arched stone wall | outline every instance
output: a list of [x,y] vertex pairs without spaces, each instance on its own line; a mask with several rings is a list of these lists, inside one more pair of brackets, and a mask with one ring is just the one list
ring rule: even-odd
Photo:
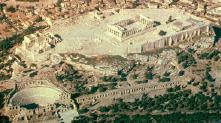
[[91,103],[95,101],[93,100],[100,100],[104,98],[112,97],[116,97],[117,98],[125,95],[132,94],[146,93],[150,91],[156,90],[165,89],[177,86],[181,86],[186,85],[186,83],[176,82],[170,82],[172,83],[155,84],[154,85],[150,84],[143,84],[139,86],[129,88],[125,89],[118,89],[105,92],[104,93],[92,94],[78,97],[76,100],[78,101],[76,102],[81,104],[84,103]]
[[36,80],[32,81],[19,83],[16,83],[16,87],[18,88],[16,88],[18,91],[23,89],[23,88],[35,86],[43,86],[54,87],[54,85],[50,83],[46,80]]

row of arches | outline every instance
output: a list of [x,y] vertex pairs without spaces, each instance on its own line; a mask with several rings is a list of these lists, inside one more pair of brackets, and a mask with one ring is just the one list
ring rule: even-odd
[[111,97],[115,96],[113,97],[118,97],[129,94],[143,93],[143,92],[155,90],[162,89],[164,89],[172,87],[179,86],[183,85],[183,83],[177,82],[169,82],[171,83],[157,84],[153,85],[147,84],[142,84],[142,86],[137,87],[133,87],[125,89],[119,89],[111,91],[98,94],[93,94],[80,97],[76,99],[78,103],[93,102],[95,100],[101,99],[102,98]]
[[35,80],[37,81],[24,82],[24,84],[18,83],[20,84],[16,83],[16,87],[18,90],[22,90],[23,88],[35,85],[37,86],[40,85],[49,85],[47,81],[45,80]]

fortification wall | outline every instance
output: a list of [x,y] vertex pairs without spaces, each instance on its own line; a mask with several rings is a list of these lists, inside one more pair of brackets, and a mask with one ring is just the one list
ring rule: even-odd
[[170,88],[177,86],[182,86],[186,85],[186,83],[176,82],[169,82],[171,83],[154,84],[144,84],[134,87],[122,89],[118,89],[109,91],[102,93],[93,94],[82,96],[81,96],[76,99],[77,103],[81,104],[86,103],[91,103],[95,101],[96,100],[102,100],[104,98],[119,98],[126,95],[131,94],[148,93],[149,91],[165,89]]
[[211,25],[205,25],[186,31],[184,31],[174,35],[165,37],[158,40],[152,42],[148,42],[145,44],[141,46],[141,52],[145,52],[160,48],[163,48],[171,46],[175,46],[179,44],[179,43],[188,40],[186,41],[191,40],[192,40],[193,37],[199,36],[204,33],[207,34],[211,32]]

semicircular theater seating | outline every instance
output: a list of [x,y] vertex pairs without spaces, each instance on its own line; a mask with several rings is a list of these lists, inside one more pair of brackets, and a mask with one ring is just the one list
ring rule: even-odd
[[34,103],[39,105],[40,106],[45,106],[49,104],[53,104],[58,100],[59,100],[62,93],[62,91],[61,90],[57,88],[45,87],[41,86],[43,87],[34,87],[22,89],[22,90],[16,93],[13,96],[10,101],[11,104],[15,106],[16,105],[23,105],[32,104]]

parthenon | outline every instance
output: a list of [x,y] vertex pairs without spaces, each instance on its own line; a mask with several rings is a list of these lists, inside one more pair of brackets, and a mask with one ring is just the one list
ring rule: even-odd
[[129,37],[130,36],[134,35],[145,30],[146,30],[150,29],[154,27],[154,22],[149,18],[143,15],[139,15],[139,17],[136,17],[132,19],[123,20],[113,24],[109,25],[108,26],[107,30],[108,34],[117,39],[121,41]]

